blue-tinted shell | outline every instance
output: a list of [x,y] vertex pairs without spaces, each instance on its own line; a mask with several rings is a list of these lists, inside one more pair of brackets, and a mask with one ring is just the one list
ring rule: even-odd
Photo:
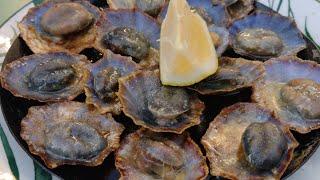
[[69,101],[65,102],[55,103],[43,106],[34,106],[29,108],[28,113],[21,121],[21,130],[20,134],[23,140],[25,140],[29,147],[31,153],[41,157],[47,167],[52,168],[65,164],[74,165],[97,166],[101,164],[108,155],[119,147],[120,143],[120,136],[124,129],[124,126],[116,122],[110,114],[101,115],[95,111],[92,111],[89,106],[84,103]]
[[[306,133],[312,130],[320,128],[320,118],[312,118],[304,116],[296,107],[292,108],[290,103],[284,101],[282,91],[283,87],[287,86],[289,82],[292,82],[292,80],[312,80],[320,86],[320,65],[315,62],[311,61],[303,60],[293,56],[274,58],[264,62],[266,72],[263,78],[256,82],[253,87],[253,92],[252,99],[256,102],[265,107],[273,111],[275,115],[280,121],[288,126],[292,129],[301,133]],[[311,102],[303,98],[301,94],[299,96],[295,97],[296,101],[300,99],[299,105],[302,105],[307,111]],[[312,87],[312,90],[315,95],[314,98],[317,98],[318,102],[320,101],[320,91]],[[303,91],[306,93],[308,91]]]
[[[180,134],[186,129],[200,123],[200,117],[204,109],[204,105],[195,94],[186,91],[186,89],[179,87],[162,86],[160,79],[160,74],[158,70],[155,71],[137,71],[125,77],[119,79],[119,87],[118,96],[122,105],[122,109],[125,115],[131,118],[135,124],[150,129],[155,132],[170,132]],[[162,92],[165,94],[160,100],[158,95]],[[175,96],[175,95],[180,93],[179,97]],[[166,88],[168,91],[161,91]],[[158,101],[160,105],[157,105]],[[171,110],[174,110],[173,114]],[[161,100],[165,101],[160,102]]]
[[[56,53],[39,54],[35,54],[23,57],[10,63],[5,65],[1,72],[1,83],[2,87],[10,91],[14,95],[18,97],[23,97],[29,99],[33,99],[44,102],[53,101],[59,101],[72,100],[84,91],[84,87],[88,80],[89,74],[89,62],[85,56],[61,52],[54,52]],[[67,74],[61,70],[59,74],[54,74],[54,73],[57,68],[72,70],[73,72],[69,78],[73,79],[69,82],[63,82],[64,80],[60,78]],[[35,75],[39,77],[40,86],[35,89],[33,87],[30,77],[32,77],[33,72],[37,72]],[[50,84],[52,90],[41,89],[49,84]],[[60,82],[65,84],[59,88],[55,87]],[[44,72],[48,73],[40,77],[38,75]],[[47,74],[53,72],[53,74]]]
[[99,22],[98,33],[98,37],[95,46],[102,51],[105,51],[106,48],[108,48],[104,43],[104,37],[107,33],[112,32],[117,28],[130,28],[141,34],[148,40],[149,46],[148,54],[143,58],[138,60],[140,66],[146,68],[150,69],[154,69],[158,68],[159,62],[159,52],[160,26],[155,19],[139,10],[134,9],[128,10],[130,9],[126,9],[114,10],[106,9],[104,12],[104,17]]
[[108,6],[112,9],[131,9],[135,8],[135,0],[107,0]]
[[132,9],[134,8],[139,9],[152,16],[157,16],[160,11],[166,2],[167,0],[126,0],[107,0],[108,3],[110,8],[113,9]]
[[[86,103],[94,105],[98,110],[100,113],[104,113],[109,112],[116,114],[120,114],[121,110],[121,105],[117,96],[116,95],[113,97],[106,100],[101,99],[97,94],[95,88],[94,89],[95,78],[98,78],[97,75],[108,68],[112,68],[116,70],[119,74],[117,78],[121,77],[126,76],[134,71],[138,69],[138,65],[129,57],[125,57],[120,55],[113,54],[110,50],[104,56],[104,57],[97,62],[93,64],[91,68],[90,69],[90,77],[88,83],[85,88],[86,96]],[[115,94],[117,90],[116,89],[113,93]]]
[[[237,103],[225,108],[211,122],[205,134],[202,138],[201,141],[206,151],[206,155],[210,163],[210,173],[214,176],[219,176],[234,180],[241,179],[280,179],[282,175],[285,171],[293,157],[294,149],[298,146],[298,142],[295,140],[288,127],[280,123],[279,120],[273,117],[272,113],[255,103]],[[243,134],[247,128],[249,126],[253,123],[264,123],[267,122],[271,123],[278,127],[283,133],[285,137],[285,141],[287,142],[287,148],[280,161],[277,166],[269,170],[262,171],[251,166],[247,161],[242,148],[242,138]]]
[[226,94],[235,92],[240,90],[244,88],[252,87],[253,83],[263,76],[265,70],[262,62],[256,61],[247,60],[242,58],[237,58],[221,57],[219,60],[219,68],[215,74],[190,87],[189,88],[198,92],[203,95],[207,95]]
[[229,14],[233,22],[234,20],[240,19],[248,15],[254,8],[254,0],[237,0],[236,2],[228,5],[229,4],[225,4],[227,7],[228,14]]
[[295,55],[300,51],[306,48],[306,43],[301,33],[293,20],[287,17],[277,14],[269,12],[258,11],[240,20],[234,22],[229,29],[231,40],[231,45],[235,51],[238,54],[252,58],[256,58],[264,60],[271,58],[270,56],[264,56],[260,55],[252,54],[243,49],[238,46],[236,38],[238,34],[245,30],[252,29],[259,29],[268,30],[273,32],[281,39],[283,47],[279,55]]
[[[214,24],[218,26],[226,27],[230,22],[230,19],[226,9],[223,5],[213,5],[212,1],[210,0],[187,0],[191,8],[200,9],[207,15],[208,15],[208,18],[203,18],[207,21],[208,26],[212,24]],[[167,14],[168,4],[166,4],[161,11],[158,16],[157,19],[161,24],[166,15]],[[208,22],[208,20],[206,19],[210,19],[210,22]],[[212,19],[212,23],[211,21]]]
[[103,36],[107,33],[119,27],[126,27],[131,28],[144,35],[149,41],[152,47],[156,49],[159,49],[160,30],[160,26],[153,18],[139,10],[134,9],[132,10],[124,9],[116,10],[106,9],[103,13],[104,18],[99,21],[98,40],[98,46],[103,49],[104,49],[104,47],[101,41]]
[[175,179],[196,180],[202,180],[206,179],[209,170],[208,169],[205,156],[203,156],[200,148],[191,138],[186,132],[180,135],[169,133],[156,133],[143,128],[142,128],[137,131],[128,135],[128,136],[123,139],[119,148],[115,155],[115,164],[121,175],[120,179],[135,179],[133,180],[142,179],[149,180],[162,179],[171,180]]
[[[87,1],[83,0],[50,0],[52,1],[47,1],[37,6],[30,9],[27,14],[18,25],[22,37],[25,41],[31,50],[35,53],[43,53],[57,51],[80,53],[83,49],[93,47],[95,41],[96,35],[96,23],[99,19],[101,17],[101,13],[99,9],[91,4]],[[82,31],[77,33],[68,35],[65,37],[52,35],[44,31],[40,24],[41,18],[51,7],[58,3],[65,3],[70,2],[77,3],[81,4],[85,9],[93,15],[94,21],[89,27]],[[68,17],[64,19],[68,22]]]
[[214,48],[216,48],[216,52],[218,56],[221,56],[225,51],[228,48],[229,44],[229,32],[226,28],[222,27],[219,27],[215,25],[212,25],[208,27],[209,31],[214,33],[218,35],[219,39],[219,43],[217,47]]

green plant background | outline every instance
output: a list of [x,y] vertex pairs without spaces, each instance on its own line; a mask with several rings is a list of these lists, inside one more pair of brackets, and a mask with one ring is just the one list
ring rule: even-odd
[[[279,12],[279,11],[282,6],[284,1],[287,1],[287,6],[288,4],[287,11],[287,16],[290,17],[295,18],[294,12],[292,11],[291,4],[291,0],[279,0],[276,4],[276,0],[268,0],[268,5],[270,8],[275,9]],[[317,44],[315,41],[315,40],[310,33],[308,29],[308,20],[306,16],[304,26],[304,33],[311,41],[315,43],[318,49],[319,51],[320,49],[320,44]],[[314,0],[319,3],[320,3],[320,0]]]

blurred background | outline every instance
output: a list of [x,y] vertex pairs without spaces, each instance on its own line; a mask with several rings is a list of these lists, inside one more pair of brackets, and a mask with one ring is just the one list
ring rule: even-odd
[[0,24],[1,24],[7,19],[15,12],[26,4],[26,3],[32,1],[30,0],[0,0]]

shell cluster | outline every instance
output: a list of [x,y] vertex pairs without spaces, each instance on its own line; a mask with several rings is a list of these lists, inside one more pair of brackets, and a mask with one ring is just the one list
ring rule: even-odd
[[[292,159],[294,149],[299,145],[289,130],[294,130],[300,133],[307,133],[320,127],[320,65],[315,62],[298,58],[297,54],[306,48],[306,42],[293,20],[270,11],[256,10],[253,0],[188,0],[193,12],[198,14],[206,21],[219,57],[219,69],[215,74],[200,82],[188,87],[175,87],[162,85],[159,76],[159,43],[161,22],[165,18],[168,6],[168,0],[108,0],[108,8],[98,8],[85,0],[49,0],[31,9],[19,24],[22,38],[35,54],[23,57],[5,65],[0,73],[1,85],[15,96],[47,103],[46,105],[31,107],[21,122],[21,136],[27,143],[31,152],[39,156],[50,169],[64,164],[94,166],[100,165],[111,152],[115,151],[115,164],[123,179],[205,179],[209,174],[232,179],[280,179]],[[238,103],[225,108],[212,120],[200,143],[195,143],[188,132],[192,126],[201,125],[206,104],[201,100],[216,96],[222,96],[240,92],[246,88],[252,88],[252,103]],[[122,138],[120,136],[126,127],[115,120],[121,113],[130,118],[140,129]],[[79,53],[87,48],[94,48],[102,53],[102,58],[93,63]],[[82,103],[73,100],[81,94],[85,94],[85,99]],[[227,57],[229,51],[237,57]],[[202,145],[205,149],[206,157],[201,151]]]

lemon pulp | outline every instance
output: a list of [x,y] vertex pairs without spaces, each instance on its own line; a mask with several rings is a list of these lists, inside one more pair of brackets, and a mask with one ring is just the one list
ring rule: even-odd
[[186,0],[171,0],[169,4],[167,15],[163,22],[161,27],[160,46],[160,72],[161,80],[164,85],[181,86],[187,86],[199,82],[217,71],[218,65],[218,61],[214,46],[206,22],[196,13],[191,11],[189,6]]

